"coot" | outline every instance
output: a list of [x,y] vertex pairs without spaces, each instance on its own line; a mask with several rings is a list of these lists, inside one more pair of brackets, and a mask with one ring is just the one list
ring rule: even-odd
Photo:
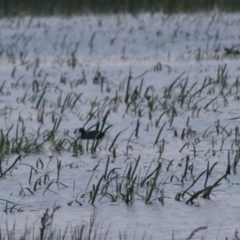
[[73,132],[77,133],[75,132],[80,132],[81,134],[80,138],[83,139],[99,139],[103,138],[104,134],[103,132],[99,131],[90,131],[86,132],[84,128],[80,128],[78,129],[77,129]]

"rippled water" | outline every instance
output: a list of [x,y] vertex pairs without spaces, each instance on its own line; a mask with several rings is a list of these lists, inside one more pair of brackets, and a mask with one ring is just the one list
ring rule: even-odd
[[[23,155],[22,159],[11,172],[2,178],[0,183],[1,203],[1,230],[6,231],[6,219],[9,226],[16,222],[16,234],[20,236],[26,224],[33,227],[38,231],[40,219],[46,208],[51,208],[55,205],[62,207],[55,213],[54,227],[64,229],[68,223],[73,226],[89,222],[90,217],[95,209],[103,236],[109,228],[108,239],[114,239],[125,232],[127,239],[141,239],[146,233],[146,238],[159,239],[186,239],[195,228],[207,227],[196,232],[192,239],[222,239],[233,236],[235,231],[239,226],[239,174],[232,171],[213,192],[210,201],[199,197],[193,205],[186,205],[187,196],[179,202],[175,200],[176,194],[187,189],[192,183],[207,167],[208,161],[211,166],[218,162],[209,180],[212,185],[225,173],[229,155],[231,165],[239,150],[234,130],[238,125],[239,106],[238,93],[230,91],[230,87],[239,76],[239,54],[226,55],[225,48],[238,49],[240,14],[206,13],[167,15],[160,13],[156,14],[93,16],[53,17],[45,18],[29,17],[0,19],[0,44],[1,48],[0,65],[2,89],[0,99],[1,127],[4,133],[14,124],[10,136],[14,139],[17,126],[24,122],[28,136],[36,132],[39,125],[42,132],[53,128],[53,116],[57,119],[63,117],[57,133],[60,139],[67,130],[69,138],[75,139],[74,130],[84,125],[95,98],[98,106],[108,108],[109,100],[114,98],[117,92],[122,99],[116,111],[111,110],[107,120],[107,126],[112,125],[94,156],[86,151],[88,142],[82,142],[84,154],[76,156],[66,151],[57,154],[46,142],[43,154]],[[187,78],[188,87],[195,83],[194,89],[199,89],[206,77],[215,79],[219,70],[223,70],[225,65],[228,83],[221,96],[220,86],[202,96],[194,95],[193,101],[199,100],[199,115],[176,102],[177,113],[171,125],[167,115],[163,115],[158,128],[154,125],[164,111],[160,101],[150,118],[146,102],[140,103],[144,107],[141,118],[131,110],[127,112],[124,100],[128,75],[132,76],[131,88],[138,86],[143,78],[143,93],[151,85],[156,97],[164,102],[164,89],[180,76],[183,85]],[[141,179],[156,168],[158,161],[163,164],[158,178],[160,191],[164,191],[164,205],[157,201],[147,205],[141,196],[135,195],[133,204],[126,205],[123,201],[111,202],[110,198],[98,196],[94,206],[88,202],[89,191],[96,185],[105,170],[108,156],[112,156],[108,169],[116,168],[121,176],[128,165],[140,156],[138,174]],[[44,96],[45,101],[44,120],[42,124],[38,122],[37,100],[40,96],[40,92],[34,92],[32,83],[35,80],[44,85],[47,81],[49,89]],[[57,178],[57,164],[61,160],[60,182],[65,185],[53,185],[48,189],[43,183],[33,195],[26,188],[33,189],[36,179],[49,173],[50,180]],[[73,109],[62,110],[57,103],[63,101],[69,92],[83,95]],[[190,156],[194,174],[188,176],[185,182],[180,182],[184,169],[186,156]],[[153,145],[163,123],[167,122],[160,137],[165,140],[164,152],[159,160],[160,143]],[[181,134],[189,118],[188,127],[195,131],[196,135],[181,139]],[[105,79],[103,92],[99,85],[92,82],[98,70]],[[9,155],[4,157],[3,169],[7,169],[18,155]],[[113,158],[109,146],[121,130],[122,132],[115,144],[117,157]],[[39,158],[45,166],[30,178],[31,166],[35,168]],[[205,176],[196,183],[191,193],[195,192],[203,188]],[[226,138],[221,127],[221,134],[215,134],[216,121],[230,134]],[[6,214],[6,200],[10,201],[8,207],[13,203],[19,204]],[[140,122],[138,138],[134,135],[129,139],[136,127],[138,118]],[[186,142],[195,144],[197,156],[194,156],[192,145],[182,148]],[[84,73],[87,83],[76,85],[77,80],[82,79]],[[180,90],[176,88],[169,103],[178,95]],[[82,206],[75,202],[76,197],[86,194],[85,198],[78,198]],[[87,125],[96,124],[97,117]],[[172,159],[174,164],[166,170]],[[156,69],[156,63],[160,63],[160,69]],[[175,129],[178,133],[178,138],[174,134]],[[159,194],[155,188],[156,199]],[[209,130],[207,137],[202,136]],[[24,188],[25,196],[20,192]],[[174,174],[175,179],[169,181]],[[75,57],[76,65],[72,62]],[[20,207],[24,212],[19,212]],[[213,100],[212,104],[206,105]]]

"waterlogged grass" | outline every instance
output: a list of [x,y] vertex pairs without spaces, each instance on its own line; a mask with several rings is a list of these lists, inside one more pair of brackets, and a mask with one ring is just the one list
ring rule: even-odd
[[[202,129],[192,129],[191,123],[195,118],[199,118],[207,113],[216,114],[219,105],[226,106],[229,101],[238,101],[239,95],[239,90],[238,78],[231,82],[228,77],[226,65],[219,65],[217,74],[214,78],[205,77],[202,81],[191,82],[181,74],[170,83],[164,86],[159,93],[152,85],[143,87],[144,77],[140,83],[134,82],[134,77],[130,75],[120,83],[113,98],[109,93],[95,77],[93,81],[86,79],[86,82],[99,87],[99,91],[107,96],[104,102],[100,103],[96,100],[83,101],[82,97],[83,93],[78,94],[71,92],[56,91],[55,83],[45,82],[34,80],[28,87],[28,96],[22,104],[29,104],[36,116],[34,121],[36,127],[31,132],[27,127],[27,120],[23,120],[19,111],[18,121],[5,130],[1,130],[1,155],[0,176],[2,180],[2,184],[13,176],[17,176],[23,165],[27,169],[25,177],[19,180],[19,190],[13,193],[24,197],[27,202],[28,197],[41,194],[44,198],[48,194],[61,192],[70,187],[68,181],[61,175],[65,168],[81,168],[79,161],[87,153],[96,154],[104,150],[107,155],[101,162],[105,162],[105,168],[100,168],[99,162],[92,170],[88,178],[81,184],[84,191],[76,192],[76,197],[68,202],[68,206],[81,206],[87,203],[100,206],[101,202],[123,202],[128,205],[134,205],[136,201],[141,201],[146,204],[159,204],[164,205],[169,199],[168,194],[175,195],[175,200],[184,202],[190,205],[198,203],[200,198],[209,200],[214,196],[218,199],[217,189],[221,189],[221,184],[231,180],[231,174],[238,174],[239,160],[239,143],[238,139],[240,135],[238,126],[230,119],[228,125],[221,125],[221,119],[217,119],[213,124]],[[80,125],[87,126],[109,133],[114,126],[113,117],[110,121],[111,115],[120,114],[124,120],[129,114],[134,120],[132,131],[128,132],[125,146],[120,148],[121,135],[126,129],[114,134],[103,144],[101,140],[82,142],[78,137],[70,136],[71,129],[60,130],[59,126],[64,124],[64,112],[70,112],[77,116],[81,116]],[[141,155],[136,155],[134,151],[140,141],[142,135],[148,136],[148,146],[154,150],[155,156],[149,160],[147,170],[143,171],[139,163],[143,161]],[[5,203],[4,212],[9,213],[25,211],[25,207],[11,201],[6,197],[0,201]],[[178,156],[169,159],[165,158],[166,146],[172,147],[170,138],[178,142],[177,147]],[[177,127],[176,118],[187,113],[186,123],[181,127]],[[210,163],[209,159],[219,154],[228,156],[226,160]],[[66,164],[64,158],[60,155],[67,152],[78,158]],[[165,191],[165,185],[173,185],[180,185],[180,192]],[[53,154],[47,162],[37,155],[49,152]],[[120,158],[125,160],[121,168],[115,166],[114,163]],[[55,94],[55,102],[48,100],[47,93]],[[210,142],[208,149],[203,149],[200,145],[205,142]],[[53,126],[45,131],[44,122],[48,122]],[[31,155],[31,161],[25,162],[23,158]],[[79,111],[83,106],[89,110],[83,113]],[[203,169],[198,170],[199,158]],[[151,130],[155,131],[155,137],[150,135]],[[13,92],[17,90],[13,86],[9,91]],[[48,169],[50,164],[54,165],[52,170]],[[166,138],[166,132],[171,136]],[[18,154],[15,158],[10,157]],[[69,84],[67,79],[65,84]]]
[[[135,61],[129,71],[128,53],[124,48],[120,51],[119,60],[115,65],[103,57],[104,63],[92,63],[84,58],[94,61],[103,45],[99,43],[94,29],[86,45],[79,40],[68,36],[62,22],[56,25],[62,30],[61,40],[49,37],[47,42],[36,42],[30,30],[32,23],[40,36],[48,37],[52,30],[46,25],[47,20],[37,19],[35,24],[33,19],[10,19],[3,23],[7,30],[10,25],[14,29],[8,43],[2,45],[0,58],[5,64],[2,70],[3,77],[0,84],[0,118],[2,127],[0,133],[0,191],[2,195],[0,201],[2,212],[7,215],[30,214],[35,211],[42,211],[56,203],[52,211],[46,210],[42,216],[36,234],[26,227],[21,239],[55,239],[66,236],[76,239],[108,239],[108,233],[113,227],[103,229],[103,236],[99,232],[100,226],[95,222],[96,214],[91,216],[89,229],[82,224],[73,229],[71,220],[75,218],[72,214],[87,208],[109,209],[115,206],[143,208],[157,207],[168,209],[171,204],[181,209],[199,206],[203,207],[210,202],[224,201],[235,193],[238,183],[240,150],[239,145],[240,133],[238,124],[240,91],[237,45],[223,49],[219,47],[221,39],[218,33],[210,33],[214,46],[210,40],[208,47],[196,47],[196,51],[180,53],[179,56],[188,56],[187,66],[178,62],[148,60],[139,67]],[[80,136],[74,134],[75,129],[81,127],[90,130],[97,130],[106,133],[102,140],[81,140]],[[67,209],[66,217],[70,223],[61,233],[53,224],[54,213],[61,212],[61,208]],[[188,228],[184,239],[192,239],[194,235],[203,232],[207,235],[208,225]],[[136,31],[148,31],[144,24],[144,19],[135,19],[139,25]],[[110,49],[114,41],[122,41],[122,36],[109,36],[108,42]],[[174,27],[171,35],[172,43],[178,42],[178,33]],[[134,239],[119,231],[119,239]],[[178,235],[173,230],[172,239],[177,239]],[[14,238],[15,228],[8,233]],[[101,29],[101,18],[96,25]],[[135,31],[127,29],[128,35]],[[237,230],[234,238],[239,239]],[[211,20],[209,26],[218,20]],[[117,23],[117,27],[122,27],[121,23]],[[208,72],[208,64],[212,64]],[[234,68],[228,62],[232,61]],[[38,51],[39,44],[42,51]],[[47,54],[51,50],[51,57]],[[164,236],[171,236],[170,232]]]

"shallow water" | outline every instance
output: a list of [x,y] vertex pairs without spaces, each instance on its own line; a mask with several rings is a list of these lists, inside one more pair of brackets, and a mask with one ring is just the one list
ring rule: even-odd
[[[238,125],[239,107],[238,93],[230,91],[231,86],[239,76],[239,55],[225,55],[224,48],[239,47],[239,30],[240,14],[212,13],[166,15],[161,13],[156,14],[93,16],[86,16],[66,18],[55,17],[47,18],[9,18],[0,20],[0,33],[1,53],[0,57],[1,77],[0,85],[6,80],[1,90],[0,107],[2,129],[5,133],[14,124],[10,137],[14,139],[18,123],[20,128],[23,121],[26,127],[26,135],[30,138],[41,126],[41,133],[54,127],[53,118],[62,118],[56,139],[63,137],[66,130],[70,139],[74,139],[74,130],[84,125],[91,108],[103,107],[102,113],[86,125],[90,127],[103,118],[110,105],[109,100],[114,98],[117,91],[121,99],[116,111],[111,110],[105,126],[112,125],[94,155],[86,151],[88,142],[82,141],[84,153],[75,157],[71,152],[63,151],[59,154],[54,151],[48,143],[44,144],[44,153],[25,155],[12,171],[2,178],[0,186],[2,212],[1,217],[1,230],[6,231],[5,220],[11,226],[16,220],[16,234],[21,235],[27,221],[29,226],[34,225],[38,232],[40,219],[46,208],[51,208],[55,205],[62,207],[55,213],[54,227],[64,229],[68,223],[73,226],[89,222],[90,217],[95,209],[103,236],[109,228],[108,239],[115,239],[125,232],[127,239],[141,239],[146,232],[146,238],[159,239],[186,239],[193,230],[202,227],[208,227],[195,233],[193,239],[222,239],[226,237],[232,237],[240,222],[238,211],[239,188],[238,169],[235,175],[232,171],[213,192],[209,201],[198,196],[193,205],[186,205],[187,195],[180,202],[175,200],[176,194],[187,189],[192,183],[207,167],[208,161],[211,166],[218,162],[209,179],[209,184],[213,184],[225,174],[229,153],[231,166],[239,149],[234,130]],[[136,195],[132,204],[126,205],[119,197],[117,202],[111,202],[110,198],[98,195],[93,207],[89,202],[89,193],[105,172],[108,156],[110,156],[109,170],[115,168],[122,176],[127,166],[140,156],[140,160],[137,172],[140,181],[161,162],[162,166],[158,181],[158,186],[153,195],[158,199],[160,190],[164,191],[164,205],[157,200],[150,204],[144,204],[145,191],[142,196]],[[194,94],[193,102],[198,100],[199,114],[187,108],[186,102],[181,108],[179,101],[173,101],[179,94],[181,85],[173,89],[171,98],[167,99],[168,104],[174,103],[178,113],[170,124],[171,115],[163,115],[157,128],[155,122],[164,111],[164,88],[181,75],[182,85],[188,78],[188,88],[196,82],[195,91],[201,87],[206,77],[216,79],[218,69],[224,69],[225,63],[227,67],[227,84],[222,95],[220,84],[199,96]],[[131,91],[144,79],[142,87],[143,94],[148,87],[152,85],[152,92],[159,100],[159,104],[155,106],[150,120],[146,99],[139,103],[142,108],[141,118],[131,109],[127,112],[124,100],[128,75],[132,76]],[[42,92],[33,90],[33,80],[40,82],[39,89],[47,82],[49,87],[44,95],[44,120],[42,124],[38,122],[39,112],[37,105]],[[28,188],[33,192],[35,180],[48,174],[50,181],[57,178],[57,164],[61,161],[59,181],[65,185],[54,184],[48,188],[42,183],[32,195]],[[69,106],[65,110],[59,105],[70,92],[83,95],[72,110]],[[182,184],[180,180],[184,171],[186,156],[190,156],[194,174],[189,173]],[[160,140],[165,139],[164,151],[159,159],[160,143],[154,144],[160,128],[165,125]],[[19,155],[4,156],[3,168],[7,169]],[[94,84],[93,80],[97,70],[104,78],[104,87],[102,92],[100,84]],[[31,166],[35,168],[38,159],[42,160],[44,167],[30,177]],[[117,158],[108,149],[119,131],[123,131],[115,143]],[[195,192],[203,188],[205,176],[198,181],[190,192]],[[10,212],[5,214],[6,200],[19,205]],[[184,128],[194,130],[195,134],[184,138],[180,137]],[[226,137],[222,127],[218,135],[215,130],[217,121],[230,134]],[[140,124],[138,137],[131,135],[135,129],[139,118]],[[83,78],[83,70],[86,78],[86,84],[75,84]],[[158,62],[162,66],[158,69],[154,68]],[[77,196],[82,206],[74,201]],[[186,142],[192,143],[187,147],[183,148]],[[172,159],[173,165],[166,169]],[[72,62],[73,58],[77,59],[76,65]],[[194,155],[193,144],[197,148]],[[172,175],[177,177],[170,182]],[[25,195],[20,194],[23,187]],[[17,212],[20,206],[23,212]],[[174,130],[179,134],[176,138]],[[86,193],[84,198],[78,197]]]

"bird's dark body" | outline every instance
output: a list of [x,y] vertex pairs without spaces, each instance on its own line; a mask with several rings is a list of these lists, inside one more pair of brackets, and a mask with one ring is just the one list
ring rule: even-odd
[[80,134],[81,132],[81,134],[80,138],[84,140],[85,138],[85,140],[88,139],[86,140],[91,139],[99,139],[103,138],[104,134],[103,132],[99,131],[90,131],[86,132],[84,128],[79,128],[81,129],[74,130],[76,131],[74,132],[79,131]]

